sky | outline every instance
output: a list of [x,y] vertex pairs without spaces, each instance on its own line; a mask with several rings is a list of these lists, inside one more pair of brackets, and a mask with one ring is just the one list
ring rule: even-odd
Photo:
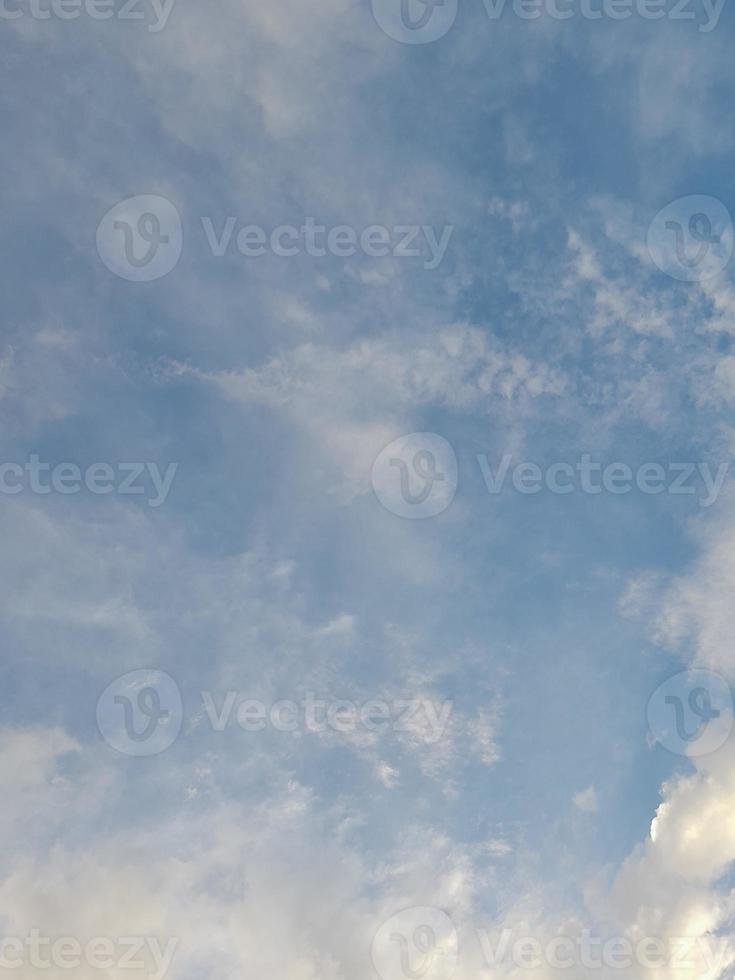
[[735,965],[735,742],[732,735],[735,557],[735,264],[733,256],[733,12],[720,0],[85,0],[0,0],[0,128],[5,148],[0,234],[0,534],[0,684],[0,974],[36,978],[364,980],[545,980],[590,974],[604,980],[725,980]]

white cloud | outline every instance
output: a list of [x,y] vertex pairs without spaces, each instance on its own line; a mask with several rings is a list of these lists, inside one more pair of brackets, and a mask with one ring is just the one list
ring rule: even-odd
[[323,627],[317,630],[317,636],[325,637],[330,636],[348,636],[353,633],[355,624],[355,617],[347,613],[343,613],[328,623]]
[[575,807],[584,813],[592,814],[597,812],[598,808],[598,797],[596,788],[592,785],[574,795],[573,800]]

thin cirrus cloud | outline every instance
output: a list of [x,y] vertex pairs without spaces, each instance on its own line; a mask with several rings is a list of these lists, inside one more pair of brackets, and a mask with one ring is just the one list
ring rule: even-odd
[[[456,977],[469,980],[487,967],[478,936],[519,935],[728,940],[734,768],[729,741],[708,755],[668,753],[646,730],[646,705],[659,684],[678,671],[709,669],[731,683],[733,513],[728,479],[710,508],[691,495],[488,492],[478,457],[495,469],[504,455],[545,467],[591,455],[603,462],[724,464],[732,458],[733,294],[731,266],[703,282],[667,278],[650,254],[645,233],[660,209],[684,195],[709,195],[729,206],[727,102],[731,40],[727,13],[709,34],[683,21],[527,22],[510,14],[491,24],[481,3],[461,5],[453,29],[429,46],[404,46],[382,33],[367,3],[223,3],[215,10],[178,0],[160,31],[124,22],[3,20],[0,41],[9,66],[0,114],[11,152],[3,189],[3,320],[0,358],[3,464],[152,462],[179,465],[164,505],[150,509],[145,495],[33,492],[0,495],[4,707],[0,723],[0,774],[13,791],[0,816],[7,851],[0,864],[0,939],[41,931],[80,939],[141,935],[175,945],[168,976],[275,974],[291,980],[375,977],[369,949],[382,924],[409,907],[442,909],[462,938]],[[211,255],[201,219],[221,229],[229,217],[269,230],[313,216],[325,226],[453,226],[445,256],[428,271],[421,258]],[[421,710],[398,730],[249,731],[235,720],[216,731],[201,692],[221,707],[229,692],[270,705],[314,695],[334,702],[451,705],[439,731]],[[117,280],[95,250],[96,225],[120,200],[160,194],[176,205],[184,230],[180,262],[152,283]],[[137,670],[164,670],[181,690],[183,718],[179,735],[161,754],[139,759],[108,744],[95,726],[95,704],[115,678]],[[457,488],[440,515],[405,521],[376,498],[372,464],[394,440],[416,432],[442,435],[457,457]],[[686,976],[722,976],[733,956],[725,941],[711,965],[698,945]]]

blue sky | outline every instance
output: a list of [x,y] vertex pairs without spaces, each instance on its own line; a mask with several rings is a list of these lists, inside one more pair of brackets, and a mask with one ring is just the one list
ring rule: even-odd
[[[406,980],[399,960],[375,952],[381,926],[411,909],[439,909],[459,937],[459,952],[414,972],[431,980],[488,980],[514,970],[481,962],[478,929],[544,938],[592,930],[602,936],[729,940],[717,970],[686,966],[686,980],[730,972],[735,775],[727,698],[708,754],[679,752],[647,719],[647,705],[668,677],[697,668],[722,695],[735,676],[732,648],[735,518],[730,468],[735,438],[735,289],[732,252],[732,11],[695,3],[651,20],[630,0],[627,18],[588,18],[579,2],[568,19],[524,19],[510,6],[495,20],[481,0],[447,1],[447,31],[427,44],[398,41],[400,0],[231,0],[138,5],[134,20],[115,2],[111,19],[38,17],[29,3],[0,4],[0,122],[7,150],[2,188],[2,343],[0,347],[2,586],[0,769],[9,792],[1,813],[0,936],[143,937],[177,940],[171,978],[279,976],[287,980]],[[310,730],[300,712],[292,731],[247,731],[235,720],[239,701],[300,703],[309,692],[326,703],[387,704],[388,727]],[[293,256],[274,255],[272,232],[312,220],[326,230],[382,228],[389,254],[310,253],[300,237]],[[584,492],[577,467],[583,459],[630,468],[629,492]],[[438,512],[418,521],[398,488],[401,462],[419,492],[428,459],[444,479],[425,488]],[[170,712],[152,742],[135,755],[122,712],[127,698],[140,733],[155,702]],[[424,707],[402,727],[395,719],[401,702],[449,711],[437,738]],[[539,467],[539,492],[520,492],[512,475],[521,462]],[[236,235],[250,225],[265,244],[260,258],[241,254]],[[650,494],[634,482],[643,466],[661,467],[664,491]],[[219,708],[236,691],[234,714],[218,732],[202,692]],[[50,485],[52,470],[77,467],[78,493]],[[552,492],[544,479],[558,465],[573,475],[570,493]],[[234,235],[218,257],[205,229],[220,237],[231,217]],[[690,466],[686,493],[670,492],[676,465]],[[26,467],[36,457],[50,492],[35,490]],[[80,976],[130,976],[129,970],[85,965]],[[506,456],[509,476],[494,494],[482,474],[496,474]],[[396,244],[413,227],[420,254],[402,255]],[[84,477],[97,464],[108,492],[91,491]],[[674,250],[673,225],[684,237],[689,267]],[[629,975],[670,976],[670,969],[638,966]],[[427,458],[425,433],[449,448]],[[696,675],[685,673],[677,690],[685,702]],[[545,980],[556,972],[546,963],[528,971]],[[127,262],[125,227],[140,262]],[[124,492],[125,471],[142,491]],[[39,972],[24,960],[15,976]]]

